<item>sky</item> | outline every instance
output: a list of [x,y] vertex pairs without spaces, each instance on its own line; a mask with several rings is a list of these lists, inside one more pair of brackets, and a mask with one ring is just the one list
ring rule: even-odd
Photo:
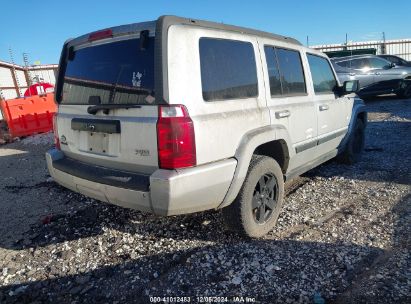
[[1,4],[2,16],[0,20],[0,60],[10,62],[9,47],[13,50],[15,64],[23,64],[22,53],[28,53],[29,64],[39,60],[42,64],[58,63],[61,47],[66,39],[107,27],[156,19],[159,16],[167,14],[226,23],[262,30],[295,38],[306,45],[308,35],[310,45],[338,43],[345,42],[346,33],[349,41],[381,40],[383,31],[387,39],[411,38],[411,28],[409,24],[411,8],[411,0],[342,0],[338,1],[330,0],[270,0],[238,1],[228,0],[196,0],[117,0],[113,1],[103,0],[71,0],[67,1],[57,0],[10,0]]

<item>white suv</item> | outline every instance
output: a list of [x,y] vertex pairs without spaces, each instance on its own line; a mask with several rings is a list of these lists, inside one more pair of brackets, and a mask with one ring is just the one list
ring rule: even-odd
[[295,39],[244,28],[171,16],[164,16],[155,21],[114,27],[69,40],[63,46],[56,90],[56,100],[59,104],[54,126],[56,148],[46,153],[48,169],[58,183],[70,189],[105,202],[162,215],[173,215],[222,208],[228,227],[251,237],[261,237],[275,225],[282,205],[285,181],[310,169],[338,155],[347,162],[357,161],[364,146],[364,130],[367,119],[363,103],[352,94],[358,85],[357,81],[349,81],[340,86],[327,57],[323,53],[304,47]]

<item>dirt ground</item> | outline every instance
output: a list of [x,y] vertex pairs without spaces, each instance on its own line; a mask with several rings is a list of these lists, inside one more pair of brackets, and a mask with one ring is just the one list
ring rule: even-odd
[[241,296],[257,303],[411,303],[411,156],[411,101],[386,97],[367,102],[369,121],[366,132],[366,148],[361,162],[351,167],[331,161],[297,179],[287,186],[287,196],[277,227],[261,240],[244,239],[225,231],[220,212],[216,211],[164,218],[125,209],[96,201],[62,188],[51,179],[46,168],[44,152],[52,146],[52,134],[41,135],[0,146],[0,303],[121,303],[125,302],[150,303],[157,299],[173,302],[234,302]]

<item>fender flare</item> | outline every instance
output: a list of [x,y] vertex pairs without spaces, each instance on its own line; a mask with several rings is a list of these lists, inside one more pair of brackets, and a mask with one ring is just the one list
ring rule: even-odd
[[288,157],[291,158],[295,153],[294,149],[290,149],[292,146],[290,137],[285,127],[281,125],[270,125],[247,132],[242,138],[234,156],[237,160],[237,164],[231,184],[222,203],[216,208],[219,209],[225,207],[231,204],[237,196],[246,177],[253,153],[258,146],[276,140],[283,140],[289,149],[288,150],[289,153]]
[[363,100],[355,96],[354,100],[351,118],[350,121],[347,132],[345,136],[338,147],[338,149],[339,153],[343,152],[346,145],[354,129],[354,127],[357,117],[363,112],[365,116],[364,123],[365,128],[367,124],[367,113],[365,104]]

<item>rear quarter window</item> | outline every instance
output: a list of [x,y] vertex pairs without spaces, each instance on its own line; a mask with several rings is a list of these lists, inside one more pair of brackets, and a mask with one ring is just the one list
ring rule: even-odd
[[233,99],[256,97],[258,94],[258,84],[255,58],[253,45],[249,42],[238,41],[234,40],[209,38],[200,38],[199,45],[201,73],[202,93],[204,101],[226,100]]

